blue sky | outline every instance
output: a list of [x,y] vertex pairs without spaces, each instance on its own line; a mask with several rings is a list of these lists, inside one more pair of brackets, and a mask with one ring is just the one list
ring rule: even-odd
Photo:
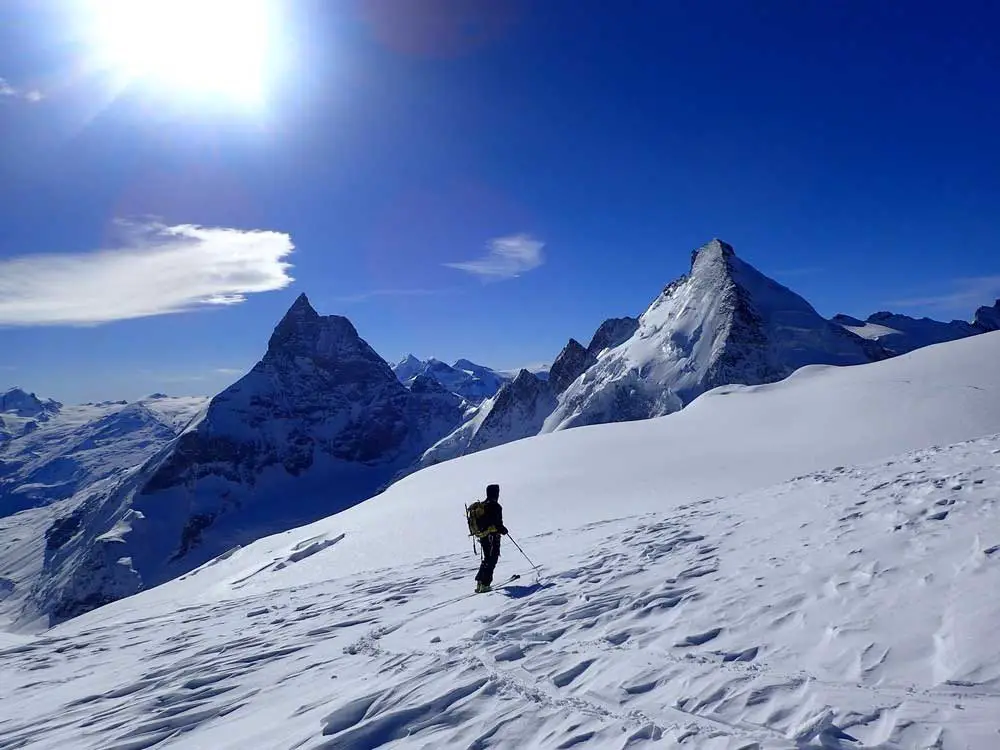
[[[0,3],[0,384],[16,384],[65,401],[136,397],[150,392],[215,393],[257,361],[277,320],[301,291],[321,313],[346,314],[382,356],[465,357],[501,368],[551,360],[571,335],[585,342],[603,318],[641,312],[667,282],[686,271],[691,250],[715,236],[731,242],[739,255],[808,298],[821,313],[865,315],[883,309],[942,318],[965,318],[1000,294],[1000,42],[1000,7],[991,2],[632,2],[561,0],[533,3],[288,0],[271,8],[271,50],[260,100],[252,106],[199,90],[94,64],[101,51],[86,22],[91,0]],[[181,19],[171,54],[185,60],[198,15]]]

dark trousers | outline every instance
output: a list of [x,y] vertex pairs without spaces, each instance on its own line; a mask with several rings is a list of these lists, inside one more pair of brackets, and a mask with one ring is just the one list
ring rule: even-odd
[[482,561],[476,579],[477,583],[482,583],[488,585],[492,583],[495,568],[497,564],[500,554],[500,545],[501,535],[498,533],[491,533],[479,539],[482,553]]

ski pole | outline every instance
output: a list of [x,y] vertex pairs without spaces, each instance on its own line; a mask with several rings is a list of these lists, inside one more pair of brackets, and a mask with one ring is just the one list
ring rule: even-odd
[[538,570],[538,566],[535,565],[512,536],[508,532],[507,536],[515,546],[521,553],[529,563],[536,573],[537,574]]

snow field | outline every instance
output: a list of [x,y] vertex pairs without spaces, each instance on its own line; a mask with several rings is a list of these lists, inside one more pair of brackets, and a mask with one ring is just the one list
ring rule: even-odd
[[[996,748],[1000,739],[1000,645],[994,636],[1000,612],[1000,435],[944,447],[936,447],[864,465],[812,472],[770,488],[688,502],[672,510],[561,528],[517,540],[544,570],[538,581],[512,544],[505,544],[497,580],[519,571],[522,579],[489,595],[470,595],[476,563],[471,551],[426,559],[416,565],[320,580],[256,594],[234,581],[224,600],[195,585],[201,572],[173,585],[174,598],[140,594],[0,650],[0,748],[377,748],[429,747],[785,749],[856,747],[882,750]],[[303,538],[301,562],[333,562],[341,541]]]

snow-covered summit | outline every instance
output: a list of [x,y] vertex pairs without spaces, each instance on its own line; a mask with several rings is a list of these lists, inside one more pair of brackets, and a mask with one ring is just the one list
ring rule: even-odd
[[393,366],[393,370],[400,381],[405,383],[411,380],[416,376],[423,373],[426,363],[416,357],[412,354],[408,354],[399,362]]
[[690,273],[669,284],[639,319],[635,332],[622,343],[600,353],[595,363],[562,394],[558,408],[545,422],[545,432],[588,424],[649,418],[678,410],[706,390],[725,384],[757,384],[778,381],[801,367],[814,364],[851,365],[874,361],[888,356],[881,348],[822,318],[803,298],[759,272],[737,256],[732,246],[716,239],[693,252]]
[[58,411],[63,405],[59,402],[50,399],[43,401],[34,394],[15,386],[5,391],[0,394],[0,413],[5,413],[19,417],[40,417],[44,418]]

